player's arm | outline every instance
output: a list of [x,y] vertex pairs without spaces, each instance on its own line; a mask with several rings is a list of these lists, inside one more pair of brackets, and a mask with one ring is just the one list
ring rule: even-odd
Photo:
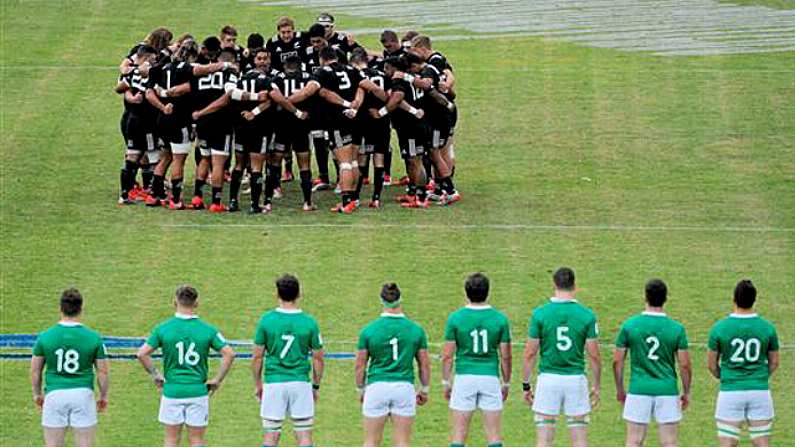
[[215,112],[219,110],[228,105],[231,99],[231,94],[228,92],[223,95],[211,103],[203,109],[198,111],[193,112],[192,116],[194,121],[195,121],[204,116]]
[[431,98],[435,100],[435,102],[451,111],[455,110],[455,104],[447,99],[442,93],[435,89],[432,89],[427,92]]
[[392,90],[390,94],[389,98],[386,104],[383,108],[379,110],[379,114],[382,116],[386,115],[387,113],[391,113],[398,108],[403,101],[405,97],[405,92],[398,90]]
[[529,404],[532,404],[533,398],[533,394],[531,384],[532,374],[535,369],[540,345],[540,339],[534,338],[529,338],[525,344],[524,351],[523,374],[523,383],[522,383],[525,401]]
[[714,378],[720,379],[719,352],[709,349],[707,352],[707,365],[708,369]]
[[224,70],[230,68],[236,70],[236,65],[230,62],[217,62],[213,63],[200,65],[192,65],[192,72],[194,76],[199,77],[205,76],[209,74]]
[[142,103],[143,99],[143,95],[141,95],[140,91],[139,93],[133,94],[132,90],[126,90],[124,93],[124,98],[126,102],[133,104],[138,104]]
[[502,384],[503,397],[504,401],[507,398],[512,376],[512,367],[513,363],[512,358],[512,346],[510,342],[503,342],[499,344],[500,354],[500,362],[503,385]]
[[355,110],[358,110],[362,103],[363,103],[365,94],[365,90],[360,86],[358,86],[354,101],[351,102],[351,108]]
[[206,382],[208,389],[211,394],[216,391],[230,370],[234,361],[236,354],[230,345],[226,345],[219,351],[222,357],[221,364],[218,371],[214,377]]
[[388,96],[386,92],[377,85],[368,79],[364,79],[360,82],[359,86],[365,90],[366,92],[370,92],[380,100],[383,101],[387,101]]
[[[285,97],[278,88],[272,88],[268,96],[278,105],[290,113],[294,114],[297,118],[302,119],[307,119],[308,113],[297,108],[292,101]],[[295,101],[296,103],[301,101]]]
[[324,349],[320,348],[313,351],[312,354],[312,379],[313,387],[319,387],[322,381],[323,376],[324,372]]
[[163,114],[168,115],[173,112],[173,104],[168,104],[166,105],[161,102],[158,94],[155,88],[150,88],[146,90],[145,97],[150,104],[154,107],[161,111]]
[[769,376],[772,376],[779,366],[780,362],[779,350],[772,350],[768,352],[768,370]]
[[293,104],[302,102],[317,93],[321,88],[320,84],[316,81],[313,80],[308,82],[306,86],[291,95],[287,99]]
[[264,345],[254,344],[252,351],[251,369],[255,385],[255,395],[260,401],[262,397],[263,377],[263,361],[265,349]]
[[366,383],[366,370],[369,358],[369,353],[367,349],[359,349],[357,352],[355,364],[355,380],[356,386],[359,394],[360,400],[363,396]]
[[430,357],[427,349],[420,349],[416,355],[416,359],[419,369],[419,378],[421,387],[417,394],[417,403],[420,405],[424,405],[427,401],[430,388],[431,366]]
[[267,101],[260,102],[255,108],[250,111],[244,111],[240,113],[246,120],[250,121],[254,119],[258,115],[269,108],[271,104],[271,100],[265,100]]
[[452,90],[455,84],[455,77],[451,69],[444,69],[443,71],[444,77],[440,80],[439,85],[439,90],[446,92]]
[[133,62],[130,57],[125,57],[121,62],[119,66],[119,70],[121,74],[125,75],[130,73],[133,70],[134,66]]
[[345,100],[337,93],[325,88],[320,88],[318,92],[319,96],[331,104],[340,106],[346,108],[352,108],[352,102]]
[[449,400],[451,391],[451,380],[453,368],[453,362],[457,346],[455,341],[446,341],[443,346],[442,353],[442,383],[445,399]]
[[32,390],[32,396],[35,404],[40,408],[43,406],[44,396],[42,392],[42,373],[45,363],[45,357],[43,356],[33,355],[31,359],[30,374]]
[[613,373],[616,390],[616,397],[619,403],[623,405],[626,399],[626,394],[624,384],[624,371],[627,349],[621,347],[617,347],[614,349],[613,362]]
[[172,87],[164,92],[167,97],[179,97],[191,92],[190,82],[186,82],[173,87]]
[[593,383],[591,389],[591,403],[594,408],[597,405],[600,399],[601,381],[601,357],[598,340],[596,338],[586,339],[585,347],[588,354],[589,361],[592,374]]
[[122,94],[129,90],[131,88],[129,84],[123,80],[119,80],[115,86],[114,88],[114,92],[118,94]]
[[157,349],[145,342],[139,349],[136,355],[137,358],[142,365],[146,372],[150,375],[158,389],[162,389],[165,380],[161,373],[157,369],[154,365],[151,356],[155,351]]
[[96,378],[99,391],[99,398],[97,401],[97,407],[98,411],[104,411],[107,406],[109,386],[109,360],[105,358],[95,360]]
[[685,349],[677,350],[677,361],[679,365],[679,372],[682,384],[682,392],[681,401],[683,410],[689,406],[689,400],[692,378],[692,366],[689,351]]

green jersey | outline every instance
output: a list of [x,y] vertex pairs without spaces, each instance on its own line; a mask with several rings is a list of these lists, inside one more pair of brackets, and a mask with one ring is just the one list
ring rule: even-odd
[[64,389],[83,388],[93,389],[94,377],[94,367],[96,359],[105,359],[107,355],[105,347],[98,333],[87,328],[80,323],[68,322],[61,322],[39,334],[33,348],[33,356],[45,357],[45,393],[56,390]]
[[586,340],[598,338],[598,329],[594,312],[572,299],[551,298],[549,303],[535,309],[530,322],[529,333],[529,339],[540,339],[540,372],[564,375],[580,375],[585,373],[584,364],[584,348]]
[[499,348],[501,343],[511,343],[511,337],[508,319],[505,315],[490,306],[474,306],[470,305],[453,312],[448,318],[445,330],[445,342],[456,342],[455,374],[487,375],[499,377]]
[[154,348],[161,348],[165,382],[163,389],[163,396],[170,398],[189,398],[205,396],[209,393],[206,384],[208,373],[208,360],[210,348],[218,352],[227,345],[226,340],[216,328],[206,323],[194,315],[185,315],[177,313],[174,317],[161,323],[153,331],[145,343]]
[[264,372],[264,379],[266,383],[301,381],[306,382],[310,381],[309,374],[311,370],[310,353],[323,347],[322,339],[318,325],[315,319],[299,310],[291,310],[278,308],[264,314],[258,324],[254,338],[254,343],[265,348],[266,354]]
[[414,383],[414,360],[420,350],[427,349],[427,336],[421,327],[401,314],[382,313],[380,317],[364,327],[359,336],[358,350],[368,350],[369,360],[367,375],[367,383],[384,382],[407,382]]
[[632,317],[621,326],[616,342],[616,347],[629,349],[631,362],[631,377],[628,393],[638,395],[663,396],[678,396],[677,374],[675,369],[677,350],[688,350],[688,343],[684,327],[678,322],[668,317],[664,313],[644,312],[642,314]]
[[718,353],[720,360],[720,391],[769,390],[768,352],[779,350],[779,340],[774,326],[756,314],[732,314],[727,318],[723,319],[714,325],[709,334],[708,345],[709,349]]

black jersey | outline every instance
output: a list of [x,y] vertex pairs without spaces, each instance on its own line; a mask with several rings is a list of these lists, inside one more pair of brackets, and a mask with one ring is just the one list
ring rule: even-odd
[[307,43],[304,40],[301,33],[297,32],[291,40],[287,42],[280,39],[277,34],[267,41],[266,48],[271,56],[271,64],[274,69],[281,71],[283,70],[284,61],[290,56],[297,56],[301,58],[303,57],[304,49]]
[[[163,65],[171,60],[172,54],[168,47],[161,50],[158,54],[155,60],[154,65],[159,65],[157,64]],[[140,42],[132,47],[125,58],[134,64],[138,64],[137,57],[137,53],[140,47],[147,45],[146,42]]]
[[[271,79],[271,90],[277,90],[286,98],[302,89],[312,81],[315,81],[314,77],[307,72],[299,71],[289,73],[281,72]],[[296,108],[309,113],[309,119],[313,121],[320,120],[320,113],[318,107],[318,96],[313,96],[295,104]],[[296,117],[279,106],[276,113],[280,121],[295,124],[299,124]]]
[[350,53],[356,48],[361,47],[356,41],[352,45],[349,43],[347,34],[334,31],[333,35],[327,39],[328,45],[335,49],[339,50],[346,54],[346,57]]
[[[225,94],[226,87],[229,83],[233,87],[237,86],[238,75],[230,69],[225,70],[216,72],[200,77],[192,77],[190,81],[191,89],[191,93],[194,103],[194,110],[199,110],[203,109]],[[230,114],[229,108],[227,107],[203,117],[202,120],[221,120],[228,119]]]
[[[314,73],[316,69],[320,67],[319,56],[319,51],[315,51],[314,47],[310,45],[305,48],[302,53],[302,59],[304,71],[311,73]],[[335,48],[338,61],[341,64],[348,64],[348,59],[347,54],[338,48]]]
[[[429,57],[427,61],[427,65],[434,67],[438,71],[439,75],[440,81],[446,79],[445,70],[453,71],[453,67],[451,66],[449,62],[442,54],[438,52],[433,52]],[[450,92],[442,92],[448,100],[453,101],[456,97]]]
[[[399,91],[404,94],[403,100],[411,106],[418,109],[423,108],[423,102],[426,95],[423,90],[402,79],[397,80],[392,80],[391,89],[392,92]],[[393,125],[398,129],[404,126],[415,124],[418,120],[415,116],[404,110],[398,107],[390,115]]]
[[368,64],[369,68],[374,68],[381,71],[384,71],[384,66],[385,60],[389,57],[399,57],[407,53],[404,48],[400,47],[398,50],[392,53],[386,52],[388,51],[383,49],[382,56],[377,57],[370,60]]
[[[384,72],[374,68],[367,68],[360,71],[361,75],[372,82],[384,91],[388,91],[391,86],[391,81]],[[381,100],[373,94],[369,92],[366,92],[364,101],[360,109],[364,111],[366,115],[369,109],[379,109],[385,105],[385,102]]]
[[355,100],[357,91],[362,78],[361,72],[351,66],[337,62],[320,68],[316,70],[315,75],[322,88],[330,90],[336,93],[346,100],[351,101]]
[[[269,92],[271,89],[271,78],[268,73],[264,73],[257,70],[250,70],[238,79],[237,87],[245,92],[252,93]],[[246,121],[241,116],[240,121],[245,123],[259,124],[269,122],[273,107],[270,107],[258,115],[250,122]],[[260,101],[234,101],[239,104],[235,107],[238,117],[242,111],[254,109]]]
[[[193,65],[187,62],[170,62],[154,71],[150,71],[150,88],[160,87],[167,90],[171,88],[191,81],[193,77]],[[159,98],[163,104],[173,104],[174,109],[173,113],[182,117],[189,117],[193,110],[190,94],[186,94],[179,97],[169,98]]]
[[[157,116],[158,111],[144,97],[142,103],[130,103],[125,99],[124,103],[126,112],[145,122],[154,122]],[[135,67],[126,75],[121,75],[120,80],[128,85],[132,94],[140,94],[144,96],[149,84],[148,73],[146,77],[142,75],[139,67]]]

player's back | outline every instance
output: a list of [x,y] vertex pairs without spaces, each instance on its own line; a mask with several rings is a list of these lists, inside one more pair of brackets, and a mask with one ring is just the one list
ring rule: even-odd
[[100,335],[79,323],[61,322],[38,335],[33,351],[33,355],[45,357],[45,372],[46,392],[58,389],[83,388],[93,389],[94,375],[94,364],[97,359],[105,358],[106,354]]
[[457,350],[455,360],[456,374],[495,375],[499,374],[499,353],[500,343],[510,343],[510,331],[507,317],[503,314],[490,306],[473,306],[469,305],[453,312],[448,319],[445,331],[445,341],[455,341]]
[[345,100],[352,101],[355,99],[361,78],[360,72],[351,66],[337,62],[317,69],[317,76],[322,87],[330,90],[336,93]]
[[[182,62],[175,61],[165,64],[159,72],[159,77],[151,80],[165,90],[191,81],[193,77],[193,65],[187,62]],[[159,99],[165,104],[172,103],[174,108],[174,113],[183,116],[189,116],[192,111],[190,94],[177,97],[169,97]]]
[[266,353],[264,373],[266,382],[308,381],[311,364],[308,356],[313,350],[322,348],[322,341],[316,320],[301,310],[291,310],[279,308],[265,313],[259,323],[255,337],[255,344],[264,345],[266,349]]
[[371,322],[361,331],[358,349],[367,349],[370,358],[367,382],[372,383],[382,381],[403,381],[414,382],[414,371],[413,364],[416,354],[422,349],[427,349],[427,340],[424,330],[416,323],[401,314],[395,314],[383,313],[379,318]]
[[616,344],[620,348],[628,348],[630,352],[631,368],[630,393],[641,395],[678,395],[677,375],[675,367],[677,351],[689,349],[684,327],[678,322],[670,318],[663,313],[644,312],[629,319],[621,326]]
[[586,340],[597,337],[596,317],[592,311],[579,303],[575,300],[551,298],[550,302],[534,310],[531,320],[529,337],[540,339],[540,372],[547,373],[569,375],[584,374],[584,349]]
[[719,353],[720,359],[721,391],[741,390],[765,390],[769,389],[768,353],[779,349],[779,342],[775,327],[771,323],[755,314],[733,314],[715,324],[710,332],[708,345],[710,349]]
[[[231,68],[227,69],[208,74],[200,77],[193,77],[191,80],[191,94],[194,101],[194,110],[201,110],[225,94],[227,84],[236,87],[238,76]],[[202,119],[226,117],[223,109],[215,113],[207,115]]]
[[180,398],[207,395],[207,390],[205,384],[207,377],[209,352],[211,348],[218,350],[227,343],[216,328],[203,321],[194,315],[189,316],[178,314],[158,325],[147,340],[147,344],[154,348],[161,348],[165,382],[163,393],[168,397]]
[[[366,78],[382,90],[387,91],[390,85],[389,80],[384,72],[375,68],[366,68],[360,72],[362,77]],[[366,92],[366,94],[361,109],[367,112],[370,108],[379,109],[385,105],[385,102],[379,99],[372,92]],[[369,116],[369,113],[364,113],[368,116]]]

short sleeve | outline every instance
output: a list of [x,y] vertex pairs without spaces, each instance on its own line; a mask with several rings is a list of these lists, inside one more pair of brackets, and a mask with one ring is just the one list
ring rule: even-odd
[[368,339],[365,328],[360,332],[358,340],[357,347],[358,350],[362,350],[367,349],[368,343]]
[[536,312],[534,312],[531,318],[528,334],[529,338],[534,339],[540,339],[542,328],[541,322],[539,317],[538,317]]
[[332,77],[333,75],[331,71],[323,69],[318,71],[315,76],[317,81],[321,86],[323,88],[329,89],[336,90],[336,78]]
[[420,350],[424,349],[428,349],[428,344],[427,335],[425,331],[421,328],[420,329],[420,335],[419,348]]
[[590,340],[599,338],[598,337],[598,325],[595,317],[594,317],[589,321],[587,329],[587,335],[586,339]]
[[511,341],[511,337],[510,324],[509,319],[505,318],[502,325],[500,337],[499,342],[502,343],[510,343]]
[[445,341],[456,341],[456,328],[452,316],[448,318],[445,328],[444,337]]
[[155,349],[159,348],[161,346],[161,342],[158,330],[156,327],[151,333],[146,342],[146,344],[150,346]]
[[223,336],[220,331],[216,331],[212,338],[210,346],[216,351],[220,351],[223,348],[228,345],[227,340]]
[[310,348],[314,350],[318,350],[323,348],[323,342],[321,333],[319,328],[316,322],[313,322],[312,335],[310,346]]
[[36,341],[33,348],[33,355],[36,356],[41,356],[41,357],[45,356],[44,347],[41,341],[41,337],[37,337]]
[[684,327],[680,327],[680,333],[677,345],[677,350],[688,350],[689,348],[689,343],[687,338],[686,331]]
[[95,354],[95,359],[106,359],[107,357],[107,351],[106,347],[101,338],[98,338],[98,342]]
[[720,345],[717,332],[717,326],[712,328],[709,334],[708,339],[708,349],[716,352],[720,352]]
[[628,348],[628,338],[626,326],[622,325],[620,329],[615,342],[615,346],[618,348]]
[[262,323],[264,322],[260,321],[256,329],[254,337],[254,344],[260,346],[266,346],[266,334]]
[[779,341],[775,327],[771,327],[771,334],[769,344],[769,351],[776,351],[780,350]]

